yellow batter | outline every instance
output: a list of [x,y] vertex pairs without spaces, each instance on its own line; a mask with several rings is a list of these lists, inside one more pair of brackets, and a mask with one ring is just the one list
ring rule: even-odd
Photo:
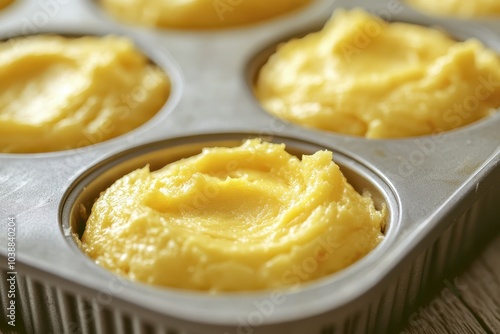
[[0,0],[0,9],[2,9],[12,3],[15,0]]
[[298,8],[310,2],[310,0],[192,0],[185,1],[171,0],[101,0],[103,7],[113,15],[122,20],[143,25],[165,28],[200,29],[222,28],[248,24],[271,18]]
[[403,23],[387,23],[359,9],[350,11],[337,11],[326,25],[322,31],[284,43],[262,68],[255,86],[255,93],[265,109],[281,118],[309,127],[345,134],[373,138],[392,138],[425,135],[458,128],[491,114],[500,106],[500,57],[476,40],[457,42],[439,30]]
[[170,86],[167,76],[155,66],[149,63],[147,58],[138,51],[129,39],[117,36],[72,38],[39,35],[33,37],[14,39],[0,43],[0,152],[9,153],[29,153],[55,151],[86,146],[121,135],[143,124],[158,112],[169,96]]
[[441,15],[455,15],[463,17],[496,16],[500,16],[500,0],[438,0],[440,1],[432,0],[406,0],[409,4],[430,13]]
[[361,196],[349,185],[332,159],[332,152],[321,151],[300,160],[286,152],[284,144],[271,144],[255,139],[245,141],[241,146],[233,148],[207,148],[199,155],[175,162],[151,173],[148,166],[130,173],[117,181],[101,195],[94,205],[81,241],[82,249],[101,266],[131,279],[156,285],[213,292],[255,290],[291,286],[333,273],[355,262],[373,249],[381,240],[386,217],[386,210],[377,211],[369,195]]

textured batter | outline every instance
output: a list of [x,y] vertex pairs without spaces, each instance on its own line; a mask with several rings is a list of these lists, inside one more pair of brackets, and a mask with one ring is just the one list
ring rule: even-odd
[[67,38],[55,36],[37,35],[32,37],[13,39],[0,43],[0,152],[9,153],[30,153],[56,151],[87,146],[121,135],[143,124],[156,114],[167,100],[170,92],[170,84],[167,76],[138,51],[128,38],[115,36],[97,37]]
[[491,114],[500,106],[500,60],[498,55],[473,39],[463,42],[457,42],[440,30],[404,23],[388,23],[359,9],[350,11],[337,11],[322,30],[300,39],[295,39],[283,44],[261,69],[255,85],[255,93],[265,109],[281,118],[309,127],[345,134],[373,138],[393,138],[425,135],[454,129],[473,122]]
[[319,151],[313,155],[305,155],[300,159],[286,152],[284,144],[272,144],[255,139],[245,141],[241,146],[232,148],[205,148],[201,154],[172,163],[152,173],[147,166],[124,176],[107,189],[94,204],[81,241],[82,249],[98,264],[114,272],[134,280],[156,285],[213,292],[267,289],[290,286],[325,276],[348,266],[370,252],[382,239],[386,216],[385,208],[377,211],[370,196],[358,194],[344,178],[329,151]]
[[154,0],[101,0],[103,7],[114,16],[128,22],[144,25],[165,28],[196,29],[208,29],[229,27],[249,24],[271,18],[294,10],[310,2],[310,0],[225,0],[191,0],[187,1],[169,0],[158,1]]
[[411,5],[430,13],[441,15],[454,15],[462,17],[500,16],[500,0],[442,0],[438,1],[432,0],[405,0]]

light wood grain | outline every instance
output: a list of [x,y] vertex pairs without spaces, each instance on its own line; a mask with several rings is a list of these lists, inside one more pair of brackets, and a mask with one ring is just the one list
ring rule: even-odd
[[467,334],[486,333],[480,323],[476,320],[474,316],[453,292],[451,288],[444,288],[438,296],[425,306],[420,308],[410,316],[408,326],[400,333],[407,334],[439,334],[448,333]]
[[461,277],[461,284],[466,288],[460,291],[464,303],[470,307],[484,322],[485,329],[492,333],[500,333],[500,238],[497,238],[479,257]]
[[455,278],[443,281],[444,287],[438,296],[410,316],[407,326],[401,333],[408,334],[428,334],[455,333],[459,334],[492,333],[500,333],[500,235],[484,250],[462,274]]

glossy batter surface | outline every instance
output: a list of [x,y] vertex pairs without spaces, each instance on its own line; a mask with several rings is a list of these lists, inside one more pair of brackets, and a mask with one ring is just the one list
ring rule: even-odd
[[407,0],[408,4],[409,4],[427,12],[440,15],[454,15],[464,17],[500,16],[500,1],[496,0],[443,0],[439,1],[431,0]]
[[500,57],[476,40],[457,42],[440,30],[404,23],[388,23],[359,9],[350,11],[337,11],[321,31],[282,44],[261,70],[255,85],[255,93],[265,109],[281,118],[309,127],[345,134],[373,138],[396,138],[431,134],[458,128],[492,114],[500,105]]
[[195,0],[183,1],[173,0],[101,0],[102,6],[110,13],[119,19],[133,23],[149,26],[165,28],[196,29],[208,29],[229,27],[249,24],[278,16],[296,9],[310,2],[310,0],[275,0],[271,1],[265,0]]
[[31,153],[56,151],[87,146],[121,135],[145,123],[159,111],[166,101],[170,92],[170,84],[166,75],[137,50],[129,39],[115,36],[71,38],[38,35],[33,37],[13,39],[0,43],[0,152],[9,153]]
[[382,239],[387,214],[385,208],[377,211],[370,196],[358,194],[348,183],[333,160],[330,151],[319,151],[313,155],[298,158],[286,152],[284,144],[272,144],[253,139],[233,148],[207,148],[199,155],[172,163],[157,171],[151,173],[148,166],[130,173],[117,181],[101,195],[94,205],[81,241],[82,250],[98,264],[116,273],[134,280],[156,285],[213,292],[257,290],[291,286],[328,275],[348,266],[370,252]]

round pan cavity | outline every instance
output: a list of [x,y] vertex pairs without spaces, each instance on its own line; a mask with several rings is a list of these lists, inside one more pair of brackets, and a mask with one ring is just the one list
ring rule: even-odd
[[[103,161],[90,169],[76,180],[67,192],[61,207],[61,221],[63,233],[78,258],[85,262],[95,271],[110,277],[115,275],[99,267],[78,248],[77,243],[83,232],[88,215],[94,202],[98,198],[100,193],[125,174],[149,164],[152,170],[159,169],[169,163],[198,154],[205,147],[231,147],[240,145],[243,139],[259,137],[258,135],[246,133],[228,133],[177,138],[153,143],[126,151]],[[288,293],[291,301],[279,306],[280,311],[267,320],[274,323],[282,318],[297,318],[293,314],[300,313],[300,317],[310,316],[319,309],[326,311],[346,297],[341,293],[332,294],[331,291],[338,291],[338,287],[352,284],[356,285],[356,280],[363,280],[363,272],[378,262],[393,239],[399,223],[399,205],[395,195],[387,184],[374,172],[346,156],[334,151],[334,160],[340,167],[343,174],[358,192],[369,191],[377,207],[384,205],[389,209],[384,241],[366,256],[349,267],[333,275],[305,284],[297,291]],[[219,322],[230,323],[236,319],[229,314],[246,315],[252,308],[253,302],[268,295],[269,291],[250,293],[229,293],[213,296],[204,293],[149,286],[139,283],[131,283],[129,291],[141,292],[154,299],[165,313],[196,321],[200,319],[208,319]],[[309,142],[286,137],[271,137],[264,140],[276,143],[284,143],[288,152],[295,155],[310,154],[326,148]],[[186,305],[185,309],[186,313],[169,306],[174,300],[182,300]],[[315,305],[310,311],[304,311],[304,307],[296,303],[296,301]],[[192,318],[190,314],[199,315],[199,319]],[[215,306],[205,308],[207,303]]]
[[[165,103],[149,119],[124,133],[106,139],[106,131],[111,131],[116,125],[115,121],[108,127],[100,128],[98,132],[87,135],[79,141],[76,146],[61,150],[29,153],[0,153],[0,155],[4,154],[28,156],[32,155],[57,154],[90,148],[111,143],[128,142],[133,138],[148,133],[148,129],[168,116],[178,103],[180,99],[182,87],[182,80],[180,71],[177,65],[165,48],[156,48],[148,38],[142,38],[132,33],[125,33],[119,30],[100,27],[96,27],[92,29],[74,26],[64,28],[48,26],[37,29],[34,34],[25,34],[24,28],[20,31],[13,31],[0,35],[0,41],[16,43],[20,39],[41,36],[52,36],[73,39],[84,37],[100,37],[111,36],[126,37],[133,42],[135,50],[145,56],[148,60],[147,65],[158,69],[166,75],[169,82],[170,91]],[[146,84],[137,83],[132,90],[123,92],[116,97],[116,105],[119,109],[120,119],[126,119],[133,115],[134,108],[146,96],[148,88]]]
[[[456,41],[464,41],[472,39],[477,39],[489,49],[493,50],[500,55],[500,37],[482,25],[472,23],[465,25],[461,22],[420,15],[414,15],[401,5],[401,10],[396,13],[390,13],[387,8],[381,9],[364,9],[375,17],[379,17],[390,23],[400,22],[435,29],[443,32]],[[258,98],[255,88],[262,68],[268,61],[272,55],[278,51],[279,46],[291,40],[303,38],[309,34],[320,31],[324,27],[316,24],[305,30],[298,31],[291,35],[287,35],[276,41],[272,42],[253,55],[247,64],[245,72],[247,87],[251,92],[257,105],[260,106],[260,110],[275,118],[281,118],[270,111],[265,110]],[[472,122],[467,121],[471,111],[468,103],[482,101],[482,97],[476,97],[474,94],[472,102],[466,99],[462,101],[456,101],[465,109],[458,114],[454,108],[445,111],[442,121],[447,124],[444,128],[450,125],[454,128],[444,131],[438,130],[422,135],[410,135],[406,137],[392,138],[388,137],[379,139],[400,140],[411,139],[464,130],[477,123],[488,122],[490,117],[484,117]],[[290,122],[319,134],[331,134],[350,137],[351,135],[318,128],[311,125],[302,125],[295,120]],[[371,37],[372,31],[358,31],[358,35],[371,39],[377,37]],[[483,80],[487,86],[489,78],[485,77],[479,81],[480,88],[487,88],[491,90],[490,86],[483,87]],[[340,9],[362,8],[354,5],[339,8]],[[284,121],[289,122],[284,117]]]
[[[246,7],[242,0],[218,0],[207,2],[200,1],[197,7],[188,5],[183,8],[180,4],[174,4],[171,8],[149,7],[145,2],[141,12],[126,12],[126,7],[140,7],[141,3],[127,3],[119,8],[120,2],[105,5],[103,0],[86,0],[96,13],[107,20],[138,29],[143,28],[155,29],[159,31],[186,31],[197,32],[210,31],[214,32],[242,28],[250,28],[297,14],[314,4],[317,0],[305,0],[281,1],[277,4],[269,4],[268,8],[264,6]],[[249,18],[238,14],[252,12],[256,18]],[[276,10],[280,7],[286,7],[281,10]],[[144,20],[143,16],[147,16],[148,20]],[[178,5],[180,9],[174,8]],[[166,16],[167,12],[172,14]],[[200,20],[201,15],[205,17]]]

